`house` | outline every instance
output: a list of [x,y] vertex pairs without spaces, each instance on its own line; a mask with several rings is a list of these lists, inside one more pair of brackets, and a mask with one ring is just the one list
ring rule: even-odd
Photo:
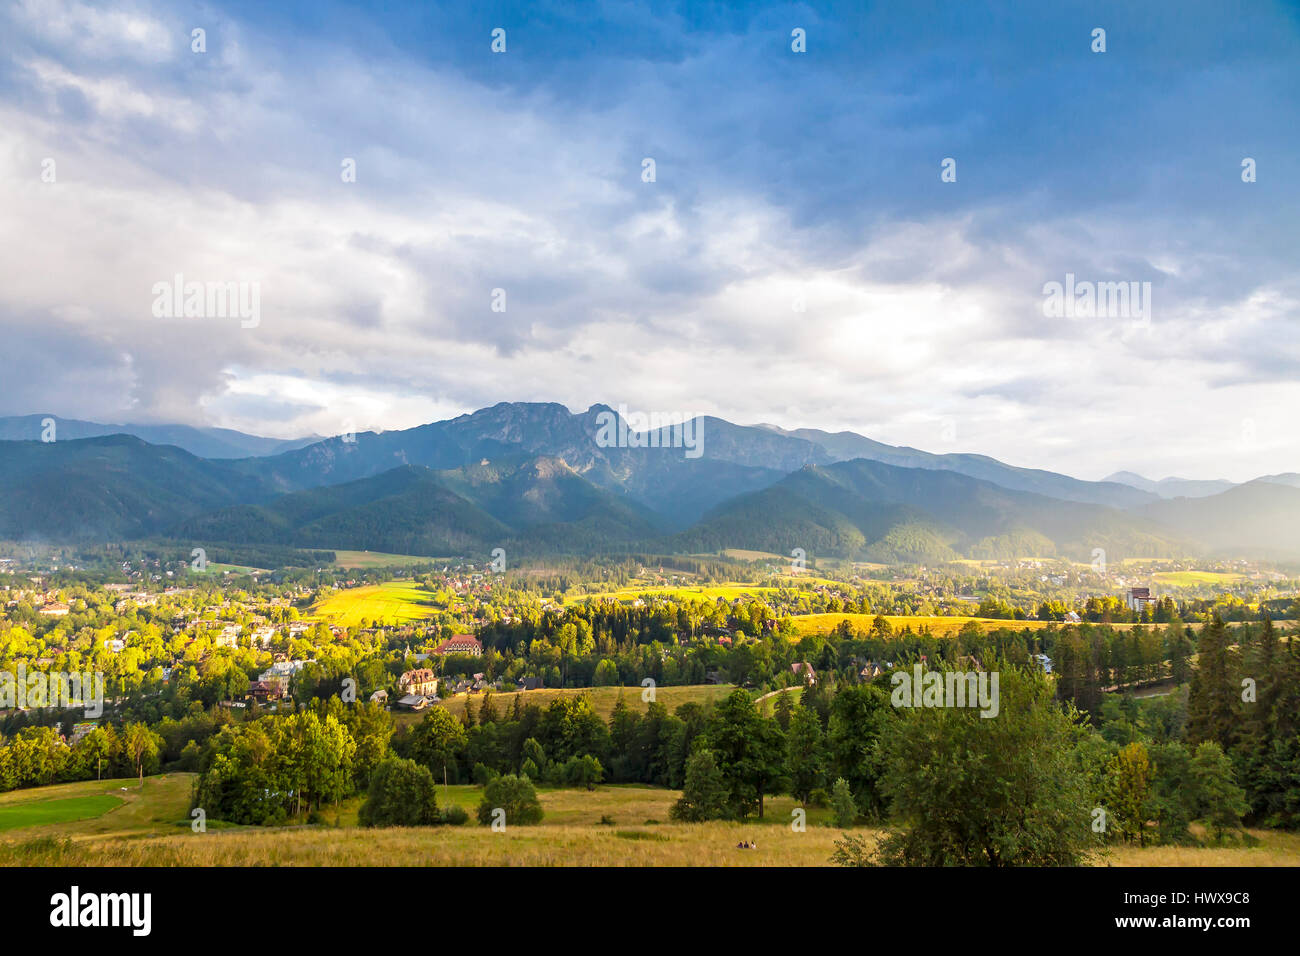
[[1140,614],[1144,607],[1148,604],[1153,603],[1156,599],[1151,596],[1149,587],[1134,587],[1128,589],[1126,597],[1126,605],[1129,610]]
[[473,656],[482,656],[483,650],[481,642],[470,634],[459,634],[442,642],[433,649],[432,653],[441,656],[456,654],[463,654]]
[[1067,612],[1064,619],[1065,623],[1069,623],[1076,624],[1081,623],[1081,619],[1077,612],[1073,611]]
[[439,681],[430,669],[422,668],[404,672],[399,679],[399,687],[404,694],[431,696],[436,695]]
[[403,708],[418,711],[422,710],[431,703],[430,698],[423,695],[407,695],[398,699],[397,705]]
[[258,680],[250,682],[248,692],[249,696],[259,703],[263,703],[283,696],[283,691],[279,682]]
[[520,679],[517,683],[519,691],[527,691],[541,689],[543,685],[540,677],[527,677]]
[[878,664],[873,661],[867,661],[862,667],[859,672],[859,679],[863,681],[870,681],[884,673],[884,670]]
[[805,684],[811,686],[815,685],[817,681],[817,676],[815,671],[809,663],[805,662],[801,662],[791,664],[792,673],[797,677],[801,677]]
[[73,724],[72,733],[69,743],[75,745],[97,728],[98,724],[94,721],[84,721]]
[[374,692],[369,698],[370,702],[382,705],[386,705],[388,701],[388,692],[382,689]]
[[70,611],[70,607],[67,603],[54,602],[56,603],[47,604],[40,608],[39,612],[41,615],[55,617],[65,617]]
[[273,683],[278,687],[281,696],[288,693],[291,677],[299,671],[308,662],[302,661],[290,661],[282,660],[274,662],[270,668],[258,675],[258,681]]

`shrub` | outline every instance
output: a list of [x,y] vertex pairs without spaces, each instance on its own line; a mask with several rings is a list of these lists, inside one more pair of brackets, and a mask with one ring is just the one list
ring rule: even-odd
[[455,804],[451,804],[442,811],[441,817],[442,823],[453,826],[459,826],[465,824],[469,818],[468,812],[462,807]]
[[596,785],[603,780],[603,769],[598,759],[591,755],[573,756],[564,764],[564,782],[569,786],[579,786],[584,787],[588,790],[594,790]]
[[477,817],[481,825],[490,825],[493,821],[494,811],[499,808],[505,812],[505,825],[531,825],[541,822],[543,813],[532,782],[529,778],[512,775],[496,776],[485,786],[483,798],[478,807]]
[[359,824],[367,827],[390,826],[421,826],[437,824],[441,819],[436,802],[436,787],[431,773],[428,768],[412,760],[389,757],[379,763],[373,772],[366,799],[359,810]]

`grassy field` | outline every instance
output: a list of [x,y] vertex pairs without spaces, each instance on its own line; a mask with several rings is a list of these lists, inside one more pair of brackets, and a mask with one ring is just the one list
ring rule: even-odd
[[[841,831],[828,825],[828,810],[809,808],[804,832],[790,828],[795,801],[786,795],[768,799],[763,820],[682,824],[670,822],[669,811],[679,792],[637,785],[602,786],[592,790],[538,788],[545,815],[540,825],[495,831],[470,823],[457,827],[363,830],[356,827],[357,798],[324,810],[325,825],[268,828],[236,827],[209,820],[207,832],[194,833],[188,824],[192,774],[176,774],[146,778],[143,789],[134,781],[68,784],[4,795],[0,808],[93,795],[120,795],[122,804],[92,819],[29,825],[0,835],[0,865],[239,866],[553,865],[561,866],[827,866]],[[1254,848],[1113,848],[1093,861],[1101,866],[1294,866],[1300,864],[1300,834],[1252,831],[1262,842]],[[473,814],[482,793],[476,786],[438,787],[439,805],[457,804]],[[879,831],[863,827],[852,832],[873,840]],[[758,844],[755,850],[740,850],[735,845],[744,839]]]
[[108,834],[124,837],[156,833],[187,825],[193,774],[165,774],[145,778],[143,788],[137,778],[86,781],[8,792],[0,796],[0,828],[5,831],[5,840],[18,839],[31,834],[82,837]]
[[248,574],[261,573],[268,573],[267,569],[254,568],[254,567],[211,562],[207,564],[207,573],[230,574],[240,576]]
[[431,594],[412,580],[402,580],[338,591],[312,606],[305,618],[342,626],[355,627],[365,620],[375,624],[399,624],[431,617],[436,611]]
[[[976,621],[987,628],[1004,627],[1039,629],[1048,625],[1046,621],[1017,621],[986,619],[963,616],[885,616],[892,629],[898,631],[908,626],[918,634],[924,627],[936,636],[945,636],[958,632],[967,622]],[[794,616],[790,618],[799,636],[829,634],[842,620],[849,620],[855,628],[869,631],[877,615],[850,613],[824,613]]]
[[115,795],[102,793],[59,798],[48,798],[13,802],[0,806],[0,831],[4,831],[42,825],[87,819],[97,817],[121,805],[123,801]]
[[[588,696],[594,709],[604,720],[608,720],[621,693],[629,708],[636,712],[643,712],[647,705],[642,699],[643,687],[554,688],[543,688],[538,690],[504,693],[493,692],[492,701],[499,714],[507,714],[512,708],[515,697],[522,697],[521,705],[534,704],[544,708],[558,697]],[[655,687],[655,699],[671,712],[684,703],[693,702],[706,703],[720,700],[736,688],[732,685],[681,685]],[[465,713],[466,695],[444,699],[441,705],[458,717]],[[398,712],[395,717],[398,724],[415,723],[423,719],[423,714],[418,712]],[[482,705],[482,695],[476,695],[472,698],[476,709]]]
[[1247,581],[1248,577],[1244,574],[1229,572],[1193,571],[1180,571],[1176,572],[1158,572],[1153,575],[1155,581],[1172,587],[1229,586]]
[[434,564],[446,564],[458,559],[405,555],[366,551],[335,550],[335,564],[345,569],[361,569],[424,566]]

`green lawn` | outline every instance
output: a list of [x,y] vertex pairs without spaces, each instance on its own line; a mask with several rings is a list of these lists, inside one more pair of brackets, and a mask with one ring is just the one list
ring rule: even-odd
[[81,820],[98,817],[122,804],[123,800],[107,793],[58,799],[40,799],[10,804],[0,808],[0,831]]

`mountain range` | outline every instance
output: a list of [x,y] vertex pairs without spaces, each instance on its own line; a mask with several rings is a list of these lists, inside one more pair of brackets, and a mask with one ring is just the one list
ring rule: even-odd
[[134,434],[80,434],[116,427],[58,420],[56,441],[40,442],[42,416],[0,419],[0,538],[7,540],[104,540],[167,536],[184,542],[358,549],[427,555],[485,554],[497,546],[525,553],[582,553],[634,549],[698,553],[733,547],[787,554],[793,549],[889,562],[937,561],[957,557],[1069,556],[1086,560],[1100,547],[1111,558],[1201,553],[1285,557],[1300,554],[1300,474],[1279,474],[1244,483],[1146,479],[1124,471],[1097,483],[970,454],[937,454],[879,443],[856,433],[739,425],[709,416],[694,422],[699,445],[683,449],[680,428],[647,432],[601,431],[619,413],[601,404],[578,413],[553,403],[501,403],[468,415],[403,430],[282,443],[226,430],[163,426],[121,426]]

